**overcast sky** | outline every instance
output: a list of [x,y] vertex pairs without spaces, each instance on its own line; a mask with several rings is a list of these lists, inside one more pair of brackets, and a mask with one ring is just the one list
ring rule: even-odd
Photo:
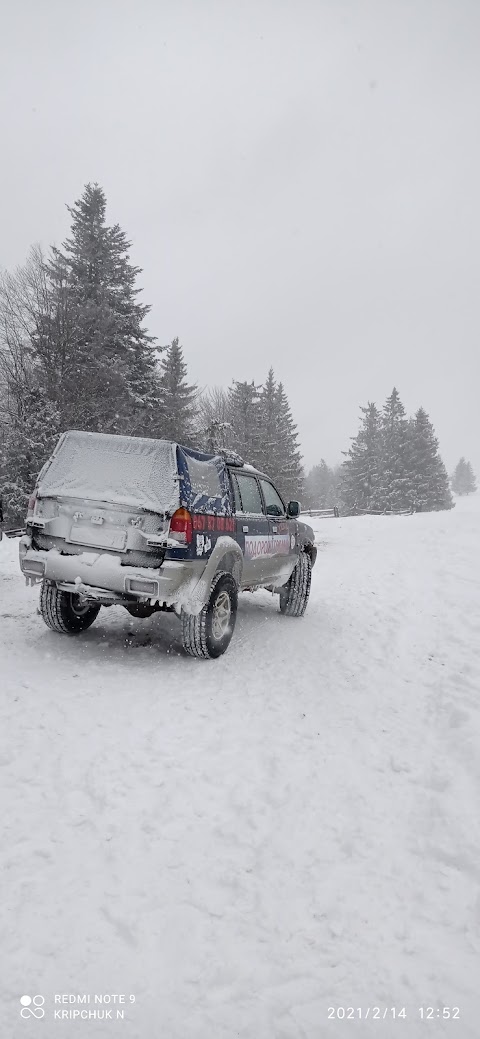
[[0,265],[12,267],[24,260],[31,243],[60,241],[69,229],[65,204],[75,201],[87,181],[98,181],[107,193],[109,222],[119,222],[133,242],[132,258],[143,270],[144,301],[153,304],[148,326],[163,344],[178,335],[184,347],[191,378],[203,385],[229,384],[232,378],[263,380],[270,364],[285,384],[298,425],[307,468],[324,457],[333,465],[357,430],[359,405],[372,399],[381,405],[396,383],[409,414],[421,405],[431,414],[449,470],[464,453],[480,471],[479,361],[480,7],[478,0],[133,0],[0,0],[0,118],[1,122]]

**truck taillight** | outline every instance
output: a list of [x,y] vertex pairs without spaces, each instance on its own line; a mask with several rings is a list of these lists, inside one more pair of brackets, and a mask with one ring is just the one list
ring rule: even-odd
[[193,535],[192,517],[186,509],[180,507],[173,515],[170,522],[169,537],[174,539],[179,545],[187,545],[191,543]]

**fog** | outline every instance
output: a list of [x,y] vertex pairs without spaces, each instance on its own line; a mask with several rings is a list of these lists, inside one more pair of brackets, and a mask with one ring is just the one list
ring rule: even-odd
[[107,193],[109,222],[119,222],[132,241],[132,258],[142,269],[143,301],[153,304],[148,326],[162,344],[179,335],[193,379],[201,385],[228,385],[232,378],[263,380],[270,365],[285,384],[298,425],[307,468],[323,457],[333,465],[356,431],[359,405],[373,399],[381,405],[395,383],[409,414],[422,404],[433,420],[448,469],[465,453],[480,475],[480,416],[477,402],[479,317],[478,282],[480,151],[478,129],[480,8],[476,0],[389,0],[346,2],[149,2],[29,0],[17,6],[3,2],[0,48],[2,165],[0,266],[21,264],[32,242],[61,241],[68,229],[67,203],[73,203],[87,181],[98,181]]

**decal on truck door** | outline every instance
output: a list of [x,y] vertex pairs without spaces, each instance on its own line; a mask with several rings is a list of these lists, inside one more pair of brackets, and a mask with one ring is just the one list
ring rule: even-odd
[[280,554],[288,555],[290,550],[290,536],[287,534],[283,535],[245,535],[245,556],[249,559],[255,559],[261,557],[268,557]]

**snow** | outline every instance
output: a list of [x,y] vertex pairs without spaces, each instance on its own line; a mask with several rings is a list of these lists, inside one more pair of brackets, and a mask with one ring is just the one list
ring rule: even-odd
[[[0,541],[1,670],[3,681],[0,764],[4,805],[0,863],[3,881],[0,920],[3,948],[3,1035],[68,1036],[188,1039],[322,1039],[341,1035],[478,1038],[480,925],[480,734],[479,587],[480,495],[459,499],[454,511],[401,517],[311,518],[320,545],[309,607],[304,620],[283,618],[267,592],[242,595],[237,627],[229,652],[218,661],[198,662],[181,654],[178,621],[168,615],[137,622],[121,609],[102,610],[94,627],[74,639],[49,632],[36,612],[38,589],[26,588],[17,568],[17,541]],[[137,1002],[125,1004],[125,1020],[53,1021],[54,993],[132,993]],[[407,1008],[404,1020],[328,1020],[328,1007]],[[25,993],[45,995],[45,1018],[30,1025],[21,1020],[19,998]],[[459,1021],[420,1021],[418,1007],[460,1007]]]

